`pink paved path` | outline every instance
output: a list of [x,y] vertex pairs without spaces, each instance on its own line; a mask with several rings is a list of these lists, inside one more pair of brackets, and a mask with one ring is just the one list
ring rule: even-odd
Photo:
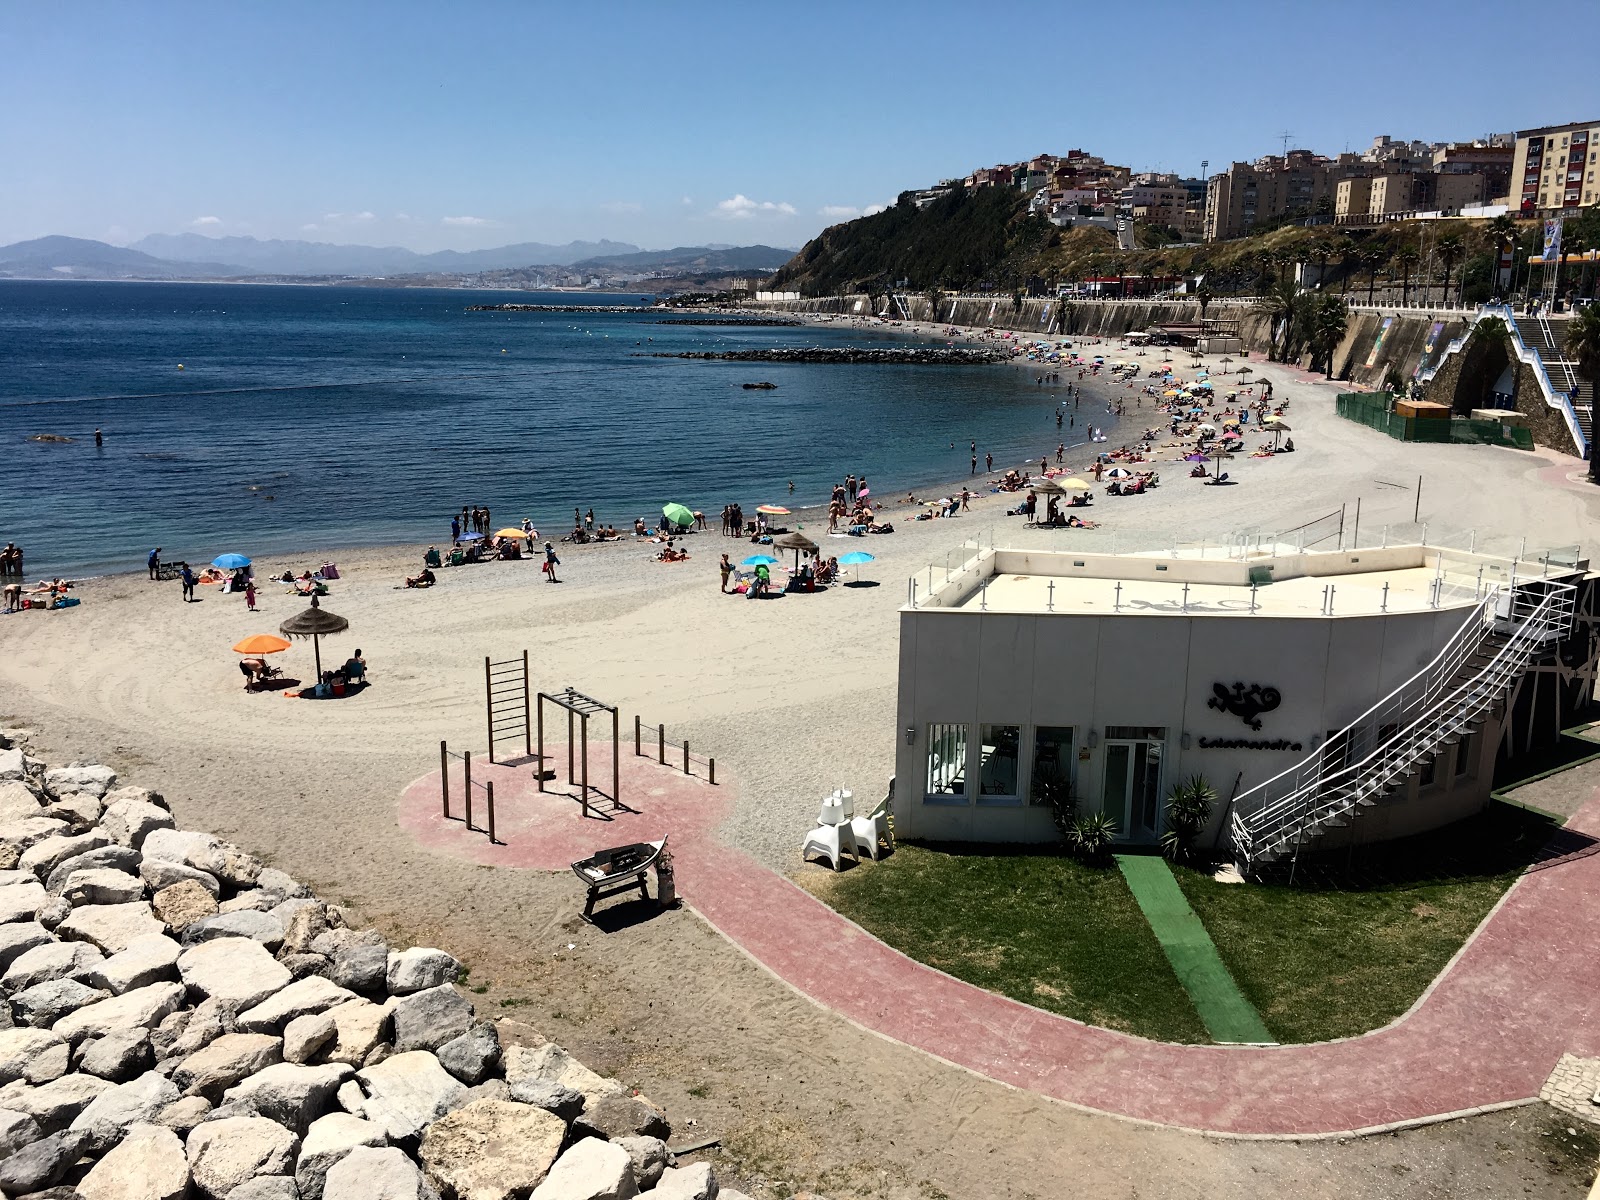
[[[438,818],[438,775],[415,781],[401,800],[401,823],[429,847],[497,865],[560,869],[596,848],[671,833],[679,893],[717,930],[799,992],[863,1027],[996,1080],[1083,1107],[1129,1118],[1218,1133],[1279,1136],[1338,1133],[1414,1121],[1533,1098],[1563,1052],[1600,1055],[1600,959],[1589,940],[1600,925],[1600,854],[1577,855],[1533,871],[1517,884],[1419,1006],[1392,1027],[1345,1041],[1271,1048],[1184,1046],[1152,1042],[1079,1023],[974,987],[912,960],[877,940],[778,874],[715,839],[715,828],[730,807],[725,791],[624,754],[624,796],[645,812],[611,823],[580,819],[574,802],[534,796],[530,770],[496,773],[501,811],[530,814],[517,831],[499,821],[506,848],[490,850],[481,835],[468,835]],[[1600,791],[1567,824],[1571,831],[1600,836]]]

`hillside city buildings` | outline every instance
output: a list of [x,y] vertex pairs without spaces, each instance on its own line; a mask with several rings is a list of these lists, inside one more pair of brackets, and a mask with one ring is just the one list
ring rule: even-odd
[[1362,226],[1422,217],[1489,216],[1508,210],[1526,218],[1553,216],[1600,204],[1600,120],[1496,134],[1468,142],[1426,142],[1378,136],[1367,150],[1328,156],[1300,148],[1234,164],[1206,178],[1184,178],[1172,173],[1138,173],[1080,149],[976,170],[964,178],[912,195],[918,205],[929,204],[955,187],[1016,187],[1030,194],[1030,209],[1063,227],[1085,222],[1115,228],[1120,219],[1168,228],[1184,239],[1213,241],[1237,238],[1294,220]]

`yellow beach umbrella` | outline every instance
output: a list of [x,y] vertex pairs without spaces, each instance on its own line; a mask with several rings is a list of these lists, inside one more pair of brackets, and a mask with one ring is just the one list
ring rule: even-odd
[[252,656],[276,653],[288,650],[292,644],[285,639],[272,635],[259,634],[248,637],[232,647],[234,652]]
[[1056,482],[1064,488],[1090,488],[1090,482],[1078,476],[1072,476],[1065,478],[1057,478]]
[[507,527],[498,531],[493,535],[497,538],[510,538],[515,539],[528,537],[532,536],[531,531],[526,531],[518,527]]

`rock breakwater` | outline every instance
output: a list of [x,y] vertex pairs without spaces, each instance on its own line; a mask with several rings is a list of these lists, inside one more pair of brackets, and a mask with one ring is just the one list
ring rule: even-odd
[[472,305],[465,308],[465,312],[537,312],[560,313],[637,313],[648,311],[650,305],[562,305],[506,303],[491,305]]
[[[44,1193],[56,1200],[619,1200],[635,1196],[712,1200],[720,1188],[709,1163],[678,1166],[666,1143],[671,1123],[650,1099],[590,1070],[554,1043],[508,1044],[456,986],[462,965],[439,948],[391,948],[376,929],[355,928],[350,914],[248,852],[204,832],[179,830],[161,795],[120,782],[106,765],[78,763],[53,769],[31,755],[21,731],[0,731],[0,1184],[8,1198]],[[722,1186],[723,1200],[744,1199]]]
[[918,347],[892,348],[841,347],[797,347],[727,351],[654,352],[637,356],[715,361],[749,361],[805,363],[923,365],[946,365],[957,366],[986,365],[1007,361],[1009,355],[999,349]]

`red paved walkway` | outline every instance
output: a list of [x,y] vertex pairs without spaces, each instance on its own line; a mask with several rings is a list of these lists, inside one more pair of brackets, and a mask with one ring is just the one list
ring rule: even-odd
[[[885,946],[785,879],[715,840],[712,833],[726,806],[723,793],[639,759],[640,784],[653,777],[651,828],[673,834],[679,892],[713,926],[799,992],[871,1030],[997,1080],[1093,1110],[1190,1129],[1249,1135],[1312,1135],[1367,1129],[1533,1098],[1561,1054],[1600,1055],[1600,959],[1587,939],[1600,927],[1600,854],[1576,856],[1536,871],[1521,880],[1423,1002],[1407,1018],[1384,1030],[1340,1042],[1273,1048],[1181,1046],[1152,1042],[1073,1022],[955,980]],[[513,865],[560,867],[598,846],[633,840],[587,829],[573,807],[529,824]],[[1568,829],[1600,836],[1599,791],[1570,821]],[[403,814],[428,790],[425,779],[408,788]],[[452,851],[403,815],[423,843]]]

